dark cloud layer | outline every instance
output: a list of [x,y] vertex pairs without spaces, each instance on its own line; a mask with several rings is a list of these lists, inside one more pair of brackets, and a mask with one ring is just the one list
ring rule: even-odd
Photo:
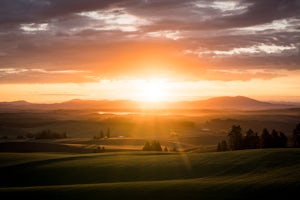
[[[242,80],[248,80],[254,78],[269,79],[281,75],[273,72],[274,69],[299,70],[300,66],[299,52],[300,44],[300,0],[239,0],[226,1],[190,0],[186,1],[176,0],[109,0],[105,1],[87,0],[0,0],[0,83],[35,82],[75,82],[96,81],[102,78],[108,78],[145,76],[157,73],[189,79]],[[261,72],[249,73],[249,70],[264,70]],[[242,72],[236,75],[235,70]]]
[[95,9],[102,9],[116,2],[120,2],[120,0],[98,1],[100,0],[13,0],[15,1],[7,0],[1,0],[0,17],[0,24],[6,24],[15,23],[13,24],[25,23],[40,22],[49,20],[60,17],[69,15],[78,12],[87,11]]

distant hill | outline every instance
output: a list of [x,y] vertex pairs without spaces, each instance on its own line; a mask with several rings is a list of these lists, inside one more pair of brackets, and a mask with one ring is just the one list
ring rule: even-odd
[[105,100],[83,100],[75,99],[73,100],[72,100],[60,103],[46,104],[31,103],[24,101],[4,102],[0,102],[0,110],[54,110],[58,110],[62,109],[67,110],[100,110],[98,109],[105,110],[129,110],[138,109],[138,105],[136,102],[127,100],[117,100],[113,101]]
[[[224,109],[239,110],[260,110],[277,109],[292,108],[297,107],[297,104],[285,103],[274,103],[264,102],[242,96],[226,96],[222,97],[218,97],[212,98],[206,100],[194,101],[172,102],[165,102],[156,109],[181,110],[179,109],[188,110],[204,110]],[[61,109],[70,110],[98,110],[117,111],[124,110],[139,111],[141,108],[141,103],[135,101],[125,100],[85,100],[76,99],[60,103],[46,104],[41,104],[31,103],[24,101],[4,102],[0,102],[0,110],[57,110]]]
[[226,109],[247,110],[257,110],[272,109],[289,108],[294,106],[292,105],[284,104],[280,104],[265,102],[260,101],[246,97],[242,96],[237,96],[233,97],[227,96],[223,96],[225,97],[217,97],[199,101],[191,102],[187,102],[187,107],[193,108],[210,109]]

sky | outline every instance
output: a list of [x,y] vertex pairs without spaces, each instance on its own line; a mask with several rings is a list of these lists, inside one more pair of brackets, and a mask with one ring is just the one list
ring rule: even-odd
[[9,101],[24,100],[32,102],[59,102],[74,99],[106,99],[110,100],[123,99],[146,101],[186,101],[218,96],[247,96],[261,100],[284,101],[300,101],[300,0],[142,0],[0,0],[0,101]]

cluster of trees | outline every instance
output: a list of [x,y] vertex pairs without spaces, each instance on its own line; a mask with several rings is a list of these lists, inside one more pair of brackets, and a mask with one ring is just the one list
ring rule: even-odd
[[144,146],[142,150],[145,151],[162,151],[162,149],[161,145],[159,141],[153,140],[154,141],[150,142],[147,141]]
[[242,129],[239,125],[233,125],[230,132],[228,134],[228,141],[224,140],[218,143],[218,151],[237,150],[247,149],[268,148],[282,148],[287,147],[287,142],[288,140],[286,136],[283,132],[279,132],[273,129],[271,133],[266,129],[267,128],[263,129],[262,134],[259,136],[257,132],[255,132],[251,129],[250,129],[243,134]]
[[[27,139],[58,139],[67,138],[67,133],[65,132],[60,133],[55,131],[49,130],[51,129],[45,129],[47,130],[43,130],[36,133],[28,133],[25,135],[18,135],[17,134],[16,139]],[[7,137],[6,138],[7,140]]]
[[67,136],[66,132],[61,133],[53,131],[49,129],[45,130],[43,130],[39,132],[38,132],[35,134],[27,134],[28,139],[29,138],[31,137],[37,139],[58,139],[67,138]]
[[4,139],[5,140],[9,138],[6,136],[1,136],[0,139]]
[[106,138],[110,138],[110,128],[108,128],[106,132],[106,133],[105,135],[102,129],[99,134],[94,136],[93,135],[93,139],[98,140],[99,139]]
[[294,147],[300,147],[300,122],[293,131],[293,137]]
[[97,146],[97,148],[95,148],[93,152],[96,153],[106,152],[105,151],[105,147],[104,146],[100,147],[102,146]]
[[[166,147],[168,146],[166,146],[162,149],[161,145],[159,141],[154,140],[150,142],[148,141],[147,141],[142,149],[144,151],[163,151],[167,152],[170,150]],[[175,145],[171,151],[177,152],[177,149]]]

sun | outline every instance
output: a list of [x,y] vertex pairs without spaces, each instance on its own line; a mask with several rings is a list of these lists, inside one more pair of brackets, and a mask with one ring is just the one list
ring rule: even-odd
[[167,100],[167,93],[166,88],[167,90],[167,85],[165,81],[160,79],[154,79],[147,81],[143,82],[140,86],[141,91],[139,95],[139,101],[146,102],[161,102]]

